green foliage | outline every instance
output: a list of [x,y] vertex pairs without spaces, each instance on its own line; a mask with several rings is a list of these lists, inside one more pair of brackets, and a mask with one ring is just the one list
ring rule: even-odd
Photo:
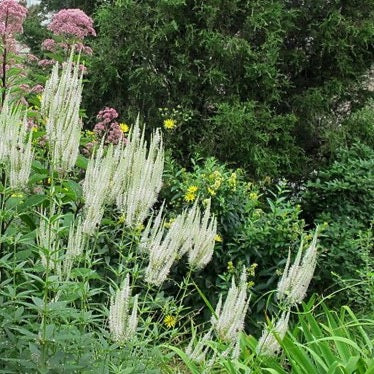
[[224,357],[220,352],[220,347],[212,343],[212,348],[216,353],[212,362],[207,361],[199,365],[194,364],[179,348],[172,347],[173,350],[193,373],[202,373],[207,371],[221,373],[266,373],[281,374],[290,373],[294,374],[343,373],[371,373],[374,369],[374,342],[370,332],[374,326],[374,319],[359,319],[352,310],[347,306],[342,307],[338,313],[330,309],[322,303],[322,308],[317,306],[311,301],[296,315],[294,324],[285,338],[279,342],[282,350],[278,356],[271,357],[256,353],[257,341],[253,336],[243,335],[241,341],[242,353],[238,360],[231,360]]
[[[306,216],[310,220],[321,223],[326,222],[328,225],[321,240],[324,250],[321,257],[324,266],[319,268],[317,272],[320,278],[319,290],[323,290],[328,285],[332,283],[333,273],[339,276],[338,288],[346,285],[341,279],[362,280],[363,270],[373,268],[373,249],[369,239],[372,231],[372,215],[374,203],[374,153],[372,149],[362,144],[355,144],[349,149],[340,150],[334,163],[329,167],[321,171],[306,185],[306,189],[303,195],[303,204]],[[344,301],[354,304],[358,303],[363,308],[372,304],[372,300],[362,297],[370,292],[370,282],[363,281],[364,283],[341,294]],[[370,269],[363,279],[370,279]]]
[[[192,160],[193,167],[190,171],[186,171],[170,160],[167,164],[164,187],[161,193],[162,197],[169,202],[168,206],[171,217],[181,211],[183,207],[193,203],[185,200],[190,197],[198,198],[203,201],[209,197],[212,202],[212,212],[218,216],[218,232],[220,237],[216,244],[215,251],[211,264],[196,280],[204,293],[211,296],[214,305],[216,297],[210,289],[217,287],[226,291],[233,274],[240,274],[243,265],[254,266],[249,275],[251,279],[252,290],[256,296],[251,300],[259,299],[252,311],[259,318],[263,318],[263,309],[267,300],[261,296],[275,288],[289,251],[296,253],[299,247],[300,240],[304,233],[305,222],[301,217],[301,207],[292,200],[290,190],[287,184],[282,181],[275,185],[271,185],[271,181],[269,177],[258,183],[247,182],[242,170],[231,170],[213,158],[205,160]],[[191,197],[189,192],[191,188],[196,187],[197,191]],[[308,234],[307,241],[312,238]]]
[[[180,120],[175,130],[170,133],[170,143],[176,156],[185,164],[196,151],[205,156],[216,156],[222,161],[233,163],[246,169],[251,175],[294,176],[307,173],[308,165],[318,165],[328,151],[326,144],[339,129],[340,119],[344,120],[338,110],[343,103],[350,102],[354,111],[364,105],[368,92],[361,84],[362,76],[370,67],[372,61],[373,21],[373,5],[371,1],[348,3],[313,1],[201,1],[178,0],[153,2],[128,0],[101,5],[95,19],[100,33],[94,43],[95,54],[85,103],[91,117],[106,104],[116,107],[125,118],[135,118],[139,111],[151,127],[161,126],[163,119],[158,108],[169,108],[170,112],[178,106],[191,117],[188,121]],[[351,125],[347,123],[343,137],[350,132]]]

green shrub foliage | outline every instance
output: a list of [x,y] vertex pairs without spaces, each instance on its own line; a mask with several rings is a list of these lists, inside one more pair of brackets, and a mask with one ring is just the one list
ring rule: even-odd
[[94,42],[95,52],[86,98],[86,104],[92,116],[105,104],[116,107],[126,118],[134,118],[139,110],[151,127],[163,125],[159,108],[166,108],[171,113],[179,104],[181,113],[188,113],[188,118],[177,118],[177,127],[170,133],[175,154],[185,163],[196,149],[204,155],[212,155],[245,168],[253,175],[282,175],[292,176],[305,173],[309,161],[319,162],[334,132],[341,131],[340,123],[347,115],[340,112],[344,103],[350,102],[353,111],[362,106],[368,93],[360,82],[372,63],[373,19],[373,3],[367,0],[358,2],[324,1],[198,1],[180,0],[146,1],[122,0],[109,4],[104,4],[96,11],[96,23],[100,33]]

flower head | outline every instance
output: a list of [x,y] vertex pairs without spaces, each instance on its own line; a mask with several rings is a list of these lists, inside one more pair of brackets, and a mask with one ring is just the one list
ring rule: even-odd
[[176,126],[176,121],[173,119],[165,119],[163,125],[164,123],[164,127],[169,130],[174,129]]
[[165,316],[164,320],[163,321],[166,327],[170,328],[174,328],[175,327],[177,322],[177,318],[176,317],[169,314],[170,315]]
[[93,22],[91,18],[85,14],[82,10],[78,9],[63,9],[56,13],[48,27],[48,29],[56,35],[64,35],[76,37],[79,39],[82,39],[90,35],[95,36],[96,33],[93,27]]
[[23,29],[22,26],[27,14],[27,9],[16,1],[14,0],[4,0],[0,2],[0,34],[9,34],[22,33]]

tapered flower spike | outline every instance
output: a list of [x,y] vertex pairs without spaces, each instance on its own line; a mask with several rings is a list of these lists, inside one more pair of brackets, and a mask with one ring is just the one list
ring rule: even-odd
[[33,159],[32,143],[32,134],[27,132],[27,124],[25,116],[23,119],[20,110],[12,106],[9,106],[6,100],[0,114],[0,163],[6,163],[7,165],[6,170],[9,175],[10,187],[13,189],[24,189],[28,182],[31,171],[31,167]]
[[71,270],[75,259],[83,254],[84,247],[85,243],[85,236],[83,232],[82,220],[79,217],[76,222],[71,225],[69,231],[68,241],[64,258],[63,267],[63,271],[67,278],[70,276]]
[[135,295],[131,315],[129,315],[131,294],[129,274],[127,275],[122,285],[111,298],[109,314],[109,329],[113,341],[119,344],[123,344],[135,335],[138,322],[137,312],[138,300],[138,295]]
[[147,252],[149,256],[149,262],[145,272],[145,278],[146,282],[154,285],[159,286],[165,281],[170,271],[170,269],[177,257],[181,246],[181,240],[183,240],[182,231],[183,229],[181,220],[177,218],[173,223],[169,230],[165,230],[165,220],[162,218],[164,205],[163,205],[155,219],[152,226],[152,220],[149,221],[142,235],[140,246],[142,250]]
[[101,221],[104,213],[105,206],[110,200],[108,196],[108,192],[110,187],[111,179],[116,163],[113,153],[113,147],[110,145],[105,154],[104,146],[104,142],[101,142],[100,146],[92,156],[88,164],[85,177],[83,184],[83,195],[85,203],[84,208],[83,233],[90,235],[94,233]]
[[221,340],[232,344],[236,344],[240,338],[240,334],[244,328],[244,320],[248,309],[250,297],[247,297],[246,267],[243,267],[243,269],[240,280],[239,286],[236,285],[234,278],[232,280],[232,285],[228,292],[225,302],[222,305],[222,298],[221,296],[216,308],[215,314],[211,319],[212,326],[218,336]]
[[160,132],[156,131],[153,135],[147,148],[144,131],[140,131],[139,121],[139,117],[129,134],[127,145],[122,142],[116,149],[116,156],[118,163],[112,178],[111,191],[111,195],[118,208],[123,214],[125,218],[125,224],[129,227],[135,227],[143,223],[157,199],[158,194],[161,189],[164,165],[164,154],[162,138]]
[[290,253],[289,253],[286,265],[282,277],[278,283],[277,292],[277,299],[291,307],[302,302],[306,295],[310,283],[314,273],[317,261],[317,241],[319,228],[317,227],[310,245],[303,255],[303,241],[301,244],[293,265],[290,267]]
[[[217,221],[215,217],[211,216],[210,209],[210,199],[209,199],[202,218],[201,217],[201,212],[196,201],[187,218],[186,223],[188,230],[186,230],[186,240],[184,248],[187,248],[189,264],[192,269],[202,269],[209,263],[212,257],[215,244],[215,239],[217,232]],[[190,249],[186,247],[190,244]]]
[[53,165],[59,173],[63,174],[71,170],[75,165],[79,152],[79,145],[81,134],[82,122],[79,114],[82,95],[82,78],[83,74],[79,71],[79,63],[73,64],[73,51],[68,61],[62,68],[61,75],[58,63],[53,68],[51,75],[46,84],[45,89],[42,95],[41,108],[41,112],[46,120],[46,131]]
[[276,355],[281,349],[280,345],[278,341],[283,339],[288,329],[288,325],[290,313],[289,311],[287,312],[283,312],[278,320],[274,326],[265,328],[259,341],[256,350],[257,354],[263,355],[272,356]]
[[40,211],[40,221],[36,237],[39,248],[39,252],[41,259],[42,265],[46,268],[56,271],[60,276],[61,270],[61,266],[59,259],[60,245],[60,241],[58,237],[59,225],[59,219],[52,219],[55,213],[54,207],[49,212],[49,216],[46,215],[46,211]]
[[27,134],[27,129],[26,117],[23,122],[19,125],[15,136],[11,141],[10,153],[9,157],[10,165],[10,187],[14,189],[22,189],[26,187],[30,176],[32,163],[34,155],[32,149],[32,137],[31,133]]
[[206,356],[210,348],[209,344],[208,344],[212,339],[212,330],[209,330],[208,332],[204,334],[202,338],[197,340],[197,343],[195,337],[192,338],[190,342],[185,351],[186,355],[193,361],[198,363],[202,363],[206,361]]

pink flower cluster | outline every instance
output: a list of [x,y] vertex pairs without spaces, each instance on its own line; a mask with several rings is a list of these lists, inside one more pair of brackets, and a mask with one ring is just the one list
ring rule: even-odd
[[124,135],[117,121],[116,120],[119,116],[117,112],[114,108],[106,107],[98,113],[97,118],[99,121],[94,128],[94,132],[101,137],[106,136],[106,140],[108,143],[117,144],[121,141],[125,139]]
[[78,9],[63,9],[54,15],[51,23],[49,24],[48,29],[56,35],[61,35],[77,37],[79,39],[84,39],[86,36],[91,35],[95,36],[96,33],[93,27],[93,22],[91,18],[85,14],[82,10]]
[[3,0],[0,4],[0,34],[5,35],[11,35],[17,33],[23,33],[23,26],[22,26],[27,14],[27,9],[14,0]]
[[[42,49],[50,52],[54,52],[60,49],[66,52],[69,50],[69,44],[65,42],[57,42],[53,39],[47,39],[42,42]],[[92,50],[89,46],[85,46],[83,43],[77,42],[79,43],[75,43],[75,50],[80,53],[82,53],[88,55],[92,55]]]

